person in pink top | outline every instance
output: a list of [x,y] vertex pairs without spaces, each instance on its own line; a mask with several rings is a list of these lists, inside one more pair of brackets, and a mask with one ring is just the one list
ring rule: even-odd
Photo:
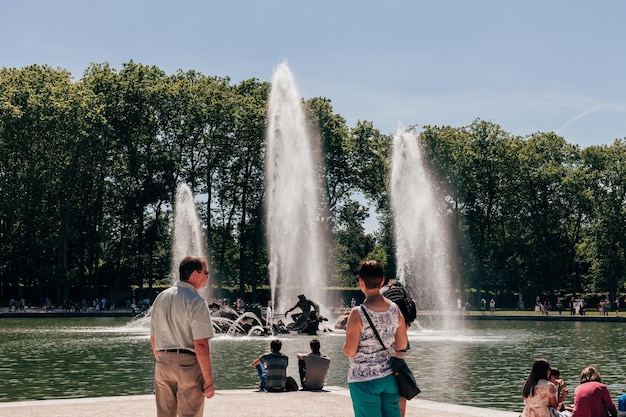
[[549,381],[550,375],[550,364],[548,360],[539,358],[533,361],[531,371],[522,391],[524,403],[523,417],[551,417],[550,408],[555,408],[558,406],[557,399],[557,389],[555,385]]
[[583,369],[580,376],[581,385],[576,388],[574,392],[574,405],[572,413],[572,417],[617,417],[617,410],[615,405],[611,398],[608,388],[601,381],[601,375],[592,365]]

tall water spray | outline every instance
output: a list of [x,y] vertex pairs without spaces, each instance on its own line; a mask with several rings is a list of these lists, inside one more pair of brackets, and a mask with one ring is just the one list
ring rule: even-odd
[[286,63],[282,63],[275,70],[271,85],[268,107],[265,168],[266,174],[266,191],[267,235],[269,251],[269,269],[273,304],[276,312],[282,313],[297,302],[297,295],[302,294],[323,306],[327,304],[326,298],[327,256],[326,234],[324,225],[325,211],[321,196],[321,187],[316,173],[322,167],[318,149],[307,127],[305,112],[291,73]]
[[390,185],[390,198],[393,220],[397,267],[397,278],[407,286],[415,297],[419,310],[450,310],[452,303],[449,246],[449,233],[441,211],[442,203],[436,197],[429,174],[425,168],[422,154],[417,135],[412,131],[407,131],[400,128],[394,133]]
[[[187,256],[196,256],[204,258],[207,262],[207,266],[210,266],[206,248],[206,241],[203,230],[202,222],[197,210],[193,195],[190,188],[186,184],[182,183],[177,186],[176,198],[174,205],[173,239],[172,248],[172,284],[179,280],[179,265],[183,258]],[[208,285],[199,292],[205,299],[209,299],[209,292]]]

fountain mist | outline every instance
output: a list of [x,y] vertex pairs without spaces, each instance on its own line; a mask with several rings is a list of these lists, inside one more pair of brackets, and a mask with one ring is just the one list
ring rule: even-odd
[[[182,183],[177,186],[176,198],[174,206],[173,241],[172,246],[172,284],[179,280],[178,268],[180,263],[185,256],[196,256],[204,258],[207,262],[207,267],[211,267],[207,256],[206,241],[203,231],[202,222],[197,210],[193,195],[189,187],[186,184]],[[199,292],[207,301],[209,298],[209,285]]]
[[297,295],[302,294],[324,306],[326,302],[326,283],[327,269],[326,234],[323,227],[325,214],[320,195],[323,188],[318,183],[316,172],[322,166],[311,135],[307,128],[305,113],[290,71],[285,62],[276,68],[273,78],[269,97],[266,142],[266,206],[270,280],[275,311],[283,312],[297,302]]
[[452,295],[451,290],[449,244],[449,235],[441,208],[441,204],[437,199],[427,171],[424,166],[423,159],[417,136],[414,132],[399,129],[394,133],[390,185],[390,194],[397,262],[397,278],[410,289],[415,298],[419,310],[448,310],[454,305],[451,301]]
[[[207,266],[210,270],[210,263],[207,256],[206,243],[202,227],[202,223],[195,204],[193,195],[189,187],[185,183],[180,183],[177,188],[173,213],[173,236],[171,253],[172,257],[171,262],[171,282],[173,286],[179,279],[179,264],[185,256],[196,256],[204,258],[207,262]],[[148,327],[151,307],[146,313],[140,316],[136,317],[128,323],[129,327]],[[210,300],[210,295],[209,284],[204,288],[199,290],[199,294],[206,300]]]

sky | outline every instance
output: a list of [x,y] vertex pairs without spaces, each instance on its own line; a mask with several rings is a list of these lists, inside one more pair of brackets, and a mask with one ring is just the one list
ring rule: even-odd
[[229,77],[233,84],[252,78],[269,82],[278,64],[287,62],[302,98],[324,97],[330,100],[335,113],[341,114],[351,128],[360,120],[370,120],[383,134],[391,134],[399,127],[417,126],[418,132],[424,125],[463,127],[478,119],[492,122],[513,135],[526,136],[538,132],[555,132],[568,142],[582,146],[607,145],[626,137],[626,0],[434,0],[430,1],[312,0],[107,0],[0,0],[0,67],[19,68],[33,64],[68,69],[76,81],[92,63],[107,63],[118,71],[129,61],[157,67],[169,74],[193,69],[207,76]]

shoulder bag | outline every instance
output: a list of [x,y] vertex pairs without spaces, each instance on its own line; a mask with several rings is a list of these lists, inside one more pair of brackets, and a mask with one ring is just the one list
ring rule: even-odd
[[[391,363],[395,378],[397,383],[400,396],[409,400],[416,396],[421,392],[412,373],[404,359],[393,356],[391,358]],[[382,340],[378,332],[365,308],[361,307],[361,308],[375,335],[385,350],[387,349]]]

